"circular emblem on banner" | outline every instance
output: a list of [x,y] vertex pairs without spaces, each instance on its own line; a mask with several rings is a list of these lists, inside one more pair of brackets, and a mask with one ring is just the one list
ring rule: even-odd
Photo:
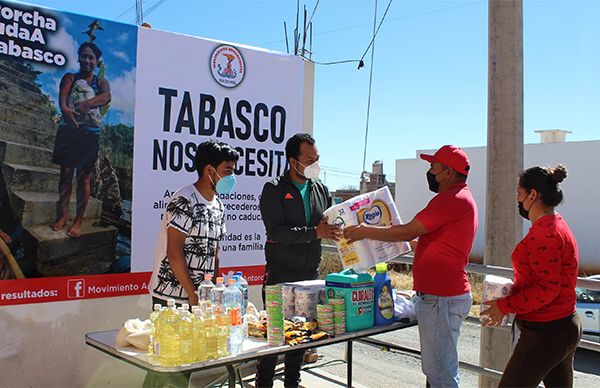
[[221,45],[214,50],[210,58],[210,66],[211,72],[215,80],[221,85],[228,88],[232,88],[238,86],[242,81],[245,75],[245,65],[244,60],[240,52],[235,47],[228,45]]

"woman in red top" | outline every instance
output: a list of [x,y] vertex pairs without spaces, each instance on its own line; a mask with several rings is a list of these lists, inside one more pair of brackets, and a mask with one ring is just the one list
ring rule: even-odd
[[528,233],[513,251],[514,287],[509,297],[487,303],[491,307],[482,314],[488,318],[484,323],[490,326],[497,326],[506,314],[516,314],[515,322],[521,332],[518,342],[501,378],[500,387],[536,387],[542,380],[545,386],[570,387],[573,383],[573,358],[581,336],[582,328],[580,319],[576,313],[576,295],[575,290],[578,272],[578,250],[576,241],[567,223],[554,209],[563,201],[563,194],[559,184],[568,176],[564,166],[560,165],[554,168],[531,167],[522,173],[519,180],[517,200],[520,215],[531,221],[532,225]]

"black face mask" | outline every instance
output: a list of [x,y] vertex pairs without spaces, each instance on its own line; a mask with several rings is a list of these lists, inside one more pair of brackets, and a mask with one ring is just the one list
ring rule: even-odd
[[521,216],[526,219],[529,220],[529,210],[525,210],[524,205],[522,201],[518,201],[518,209],[520,216]]
[[427,179],[429,188],[432,192],[437,193],[438,193],[439,189],[440,183],[436,181],[436,174],[434,174],[428,171],[426,174]]

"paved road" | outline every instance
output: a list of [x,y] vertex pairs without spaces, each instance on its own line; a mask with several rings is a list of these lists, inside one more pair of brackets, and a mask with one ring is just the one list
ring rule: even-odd
[[[354,347],[354,382],[369,387],[416,387],[425,385],[425,379],[420,370],[420,360],[412,356],[391,352],[386,352],[372,346],[356,343]],[[575,387],[600,387],[600,354],[589,350],[580,349],[576,355],[575,364]],[[459,344],[460,360],[466,362],[477,365],[479,360],[479,348],[480,328],[478,324],[467,322],[463,326]],[[315,370],[323,370],[329,373],[346,378],[346,364],[333,361],[343,359],[345,346],[341,344],[318,349],[320,354],[325,355]],[[378,336],[376,338],[414,349],[419,349],[418,330],[414,327],[393,333],[389,333]],[[467,371],[461,371],[461,387],[477,387],[478,381],[478,374]]]

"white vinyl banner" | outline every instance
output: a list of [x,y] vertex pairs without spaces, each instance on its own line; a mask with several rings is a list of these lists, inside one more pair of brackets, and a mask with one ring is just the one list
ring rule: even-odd
[[138,32],[134,152],[132,256],[131,272],[152,271],[161,217],[171,194],[180,187],[194,182],[198,178],[193,165],[196,145],[211,138],[228,143],[241,152],[236,172],[238,183],[233,193],[226,197],[221,197],[226,209],[227,236],[221,243],[221,267],[237,268],[264,265],[265,230],[260,217],[259,198],[264,183],[282,173],[286,164],[284,146],[288,138],[302,129],[304,63],[300,58],[242,46],[141,28]]

